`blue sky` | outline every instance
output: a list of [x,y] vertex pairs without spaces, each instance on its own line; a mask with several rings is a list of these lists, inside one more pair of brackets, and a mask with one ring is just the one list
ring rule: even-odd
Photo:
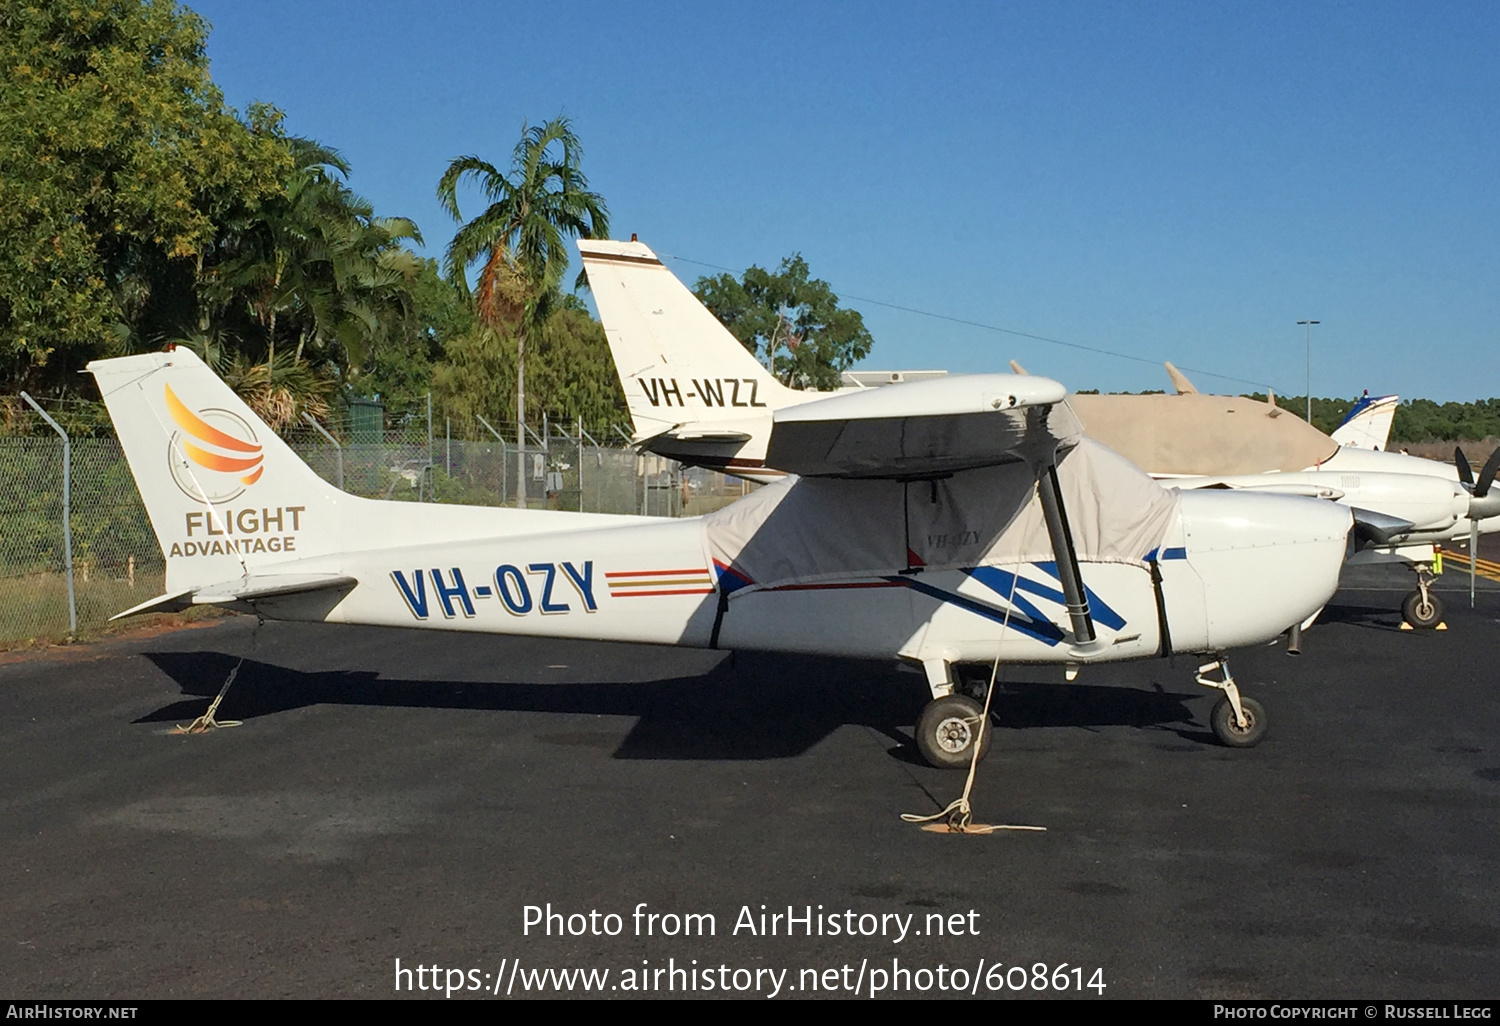
[[[636,233],[661,254],[740,270],[800,251],[836,292],[1227,375],[1245,382],[1194,375],[1201,390],[1242,391],[1261,381],[1293,394],[1304,391],[1304,318],[1321,319],[1313,337],[1313,394],[1357,395],[1361,389],[1456,401],[1500,395],[1500,140],[1496,120],[1500,6],[1483,3],[1305,3],[659,4],[350,3],[200,0],[189,5],[209,20],[212,75],[234,107],[262,99],[286,110],[288,129],[338,148],[354,167],[350,183],[384,214],[414,217],[438,257],[455,227],[434,199],[436,182],[452,158],[473,153],[504,167],[525,123],[567,114],[584,146],[584,171],[608,203],[615,237]],[[1001,371],[1011,357],[1074,388],[1166,388],[1160,368],[850,300],[877,340],[866,367]],[[688,283],[710,268],[668,260]]]

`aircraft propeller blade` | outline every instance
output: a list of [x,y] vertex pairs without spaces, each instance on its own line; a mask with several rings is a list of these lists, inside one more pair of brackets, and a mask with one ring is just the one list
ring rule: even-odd
[[1471,487],[1474,483],[1474,480],[1471,467],[1461,447],[1456,446],[1454,452],[1454,460],[1460,482]]
[[1500,447],[1497,447],[1483,466],[1474,485],[1474,496],[1483,499],[1488,493],[1497,473],[1500,469]]

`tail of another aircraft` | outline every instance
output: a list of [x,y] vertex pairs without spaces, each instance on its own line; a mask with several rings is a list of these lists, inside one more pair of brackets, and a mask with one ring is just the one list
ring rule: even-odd
[[1330,437],[1341,446],[1381,451],[1386,450],[1395,412],[1399,403],[1399,396],[1372,397],[1366,393],[1354,406]]
[[709,429],[767,415],[768,411],[817,397],[791,390],[779,383],[645,245],[638,242],[579,240],[578,245],[639,439],[651,438],[684,426],[700,424]]

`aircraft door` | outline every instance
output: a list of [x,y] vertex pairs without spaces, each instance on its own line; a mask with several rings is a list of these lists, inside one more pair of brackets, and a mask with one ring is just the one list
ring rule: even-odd
[[1162,544],[1152,555],[1150,563],[1163,639],[1162,654],[1206,652],[1211,649],[1206,588],[1203,579],[1188,557],[1188,532],[1180,519]]

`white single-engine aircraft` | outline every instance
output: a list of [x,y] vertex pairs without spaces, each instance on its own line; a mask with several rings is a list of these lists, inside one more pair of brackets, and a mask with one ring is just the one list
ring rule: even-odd
[[1207,658],[1196,679],[1224,693],[1211,714],[1212,730],[1228,746],[1253,746],[1266,730],[1265,710],[1239,693],[1223,653],[1270,640],[1323,606],[1335,590],[1352,523],[1348,508],[1299,496],[1167,491],[1119,455],[1082,437],[1061,385],[1046,378],[1009,375],[954,376],[841,395],[776,412],[765,462],[790,476],[712,515],[678,520],[370,500],[343,493],[317,476],[195,354],[180,349],[91,363],[166,560],[166,593],[119,615],[214,604],[278,619],[904,660],[923,669],[932,697],[916,728],[920,751],[938,767],[968,764],[983,709],[955,666],[992,662],[1087,664],[1191,652]]
[[[1399,453],[1379,451],[1394,415],[1395,397],[1380,397],[1355,408],[1345,436],[1332,438],[1271,403],[1242,397],[1203,395],[1171,364],[1166,365],[1178,395],[1076,395],[1068,400],[1087,433],[1174,488],[1252,490],[1329,499],[1354,509],[1362,527],[1358,561],[1397,560],[1417,570],[1417,587],[1403,604],[1403,615],[1413,627],[1432,628],[1442,620],[1442,604],[1430,587],[1435,544],[1468,539],[1472,552],[1479,534],[1500,530],[1500,490],[1490,491],[1500,462],[1498,448],[1475,478],[1461,452],[1456,453],[1456,467]],[[632,417],[637,445],[665,456],[760,481],[778,480],[784,471],[771,450],[775,428],[803,404],[824,405],[831,395],[883,394],[902,385],[824,393],[791,389],[778,382],[643,243],[580,239],[578,244]]]

